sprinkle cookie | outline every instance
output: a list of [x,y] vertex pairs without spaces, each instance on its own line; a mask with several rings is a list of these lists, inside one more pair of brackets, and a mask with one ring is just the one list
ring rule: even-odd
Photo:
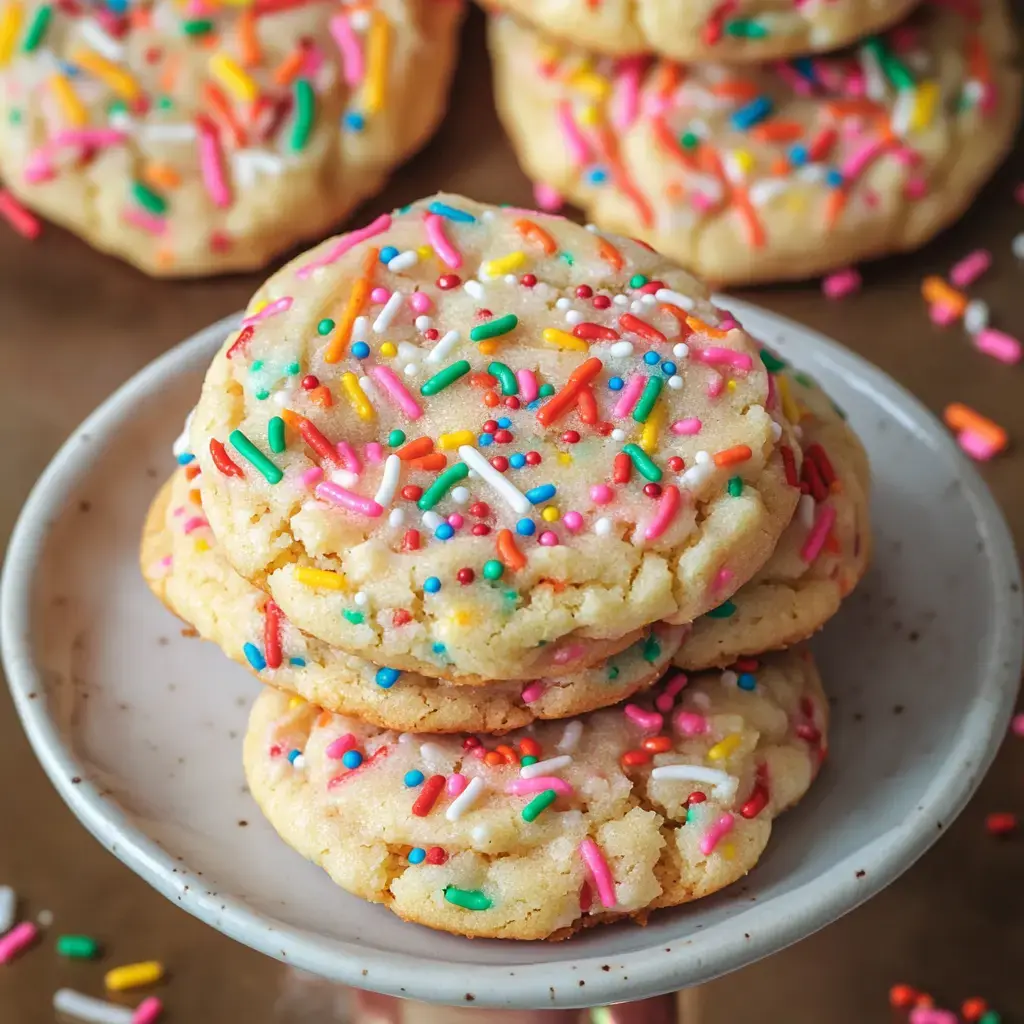
[[382,184],[392,168],[424,143],[443,114],[462,10],[460,0],[379,0],[333,3],[322,0],[251,0],[238,4],[113,3],[101,6],[10,0],[0,8],[0,170],[7,186],[26,205],[74,231],[98,249],[120,256],[152,275],[197,275],[260,267],[296,243],[321,236]]
[[690,621],[728,598],[764,564],[796,506],[795,452],[756,344],[691,277],[639,243],[593,233],[561,219],[439,195],[316,248],[272,277],[254,298],[242,324],[212,361],[190,431],[207,517],[227,560],[246,578],[265,588],[297,628],[380,665],[466,682],[560,676],[597,664],[632,643],[634,631],[663,618]]
[[683,62],[731,62],[764,61],[837,48],[886,27],[906,16],[920,0],[730,0],[496,0],[484,0],[485,5],[517,14],[546,33],[606,55],[615,56],[654,53]]
[[853,590],[867,568],[871,547],[869,519],[870,472],[863,446],[823,390],[803,374],[789,368],[775,377],[783,408],[791,422],[797,425],[804,456],[801,474],[802,495],[797,513],[765,567],[728,601],[695,622],[674,663],[691,670],[730,664],[739,658],[789,646],[810,637],[838,611],[841,601]]
[[340,714],[353,716],[378,726],[408,732],[473,732],[501,733],[530,724],[533,720],[567,717],[614,704],[651,685],[663,674],[683,637],[686,628],[660,624],[646,631],[627,649],[604,664],[557,680],[534,680],[523,683],[496,683],[481,689],[451,685],[416,674],[380,667],[326,645],[294,628],[264,593],[238,576],[220,554],[197,499],[199,491],[180,469],[154,500],[144,530],[141,557],[143,573],[154,594],[201,636],[218,644],[234,660],[247,666],[263,681]]
[[627,916],[644,921],[649,911],[706,896],[739,879],[754,866],[769,840],[772,819],[806,793],[825,754],[827,707],[810,653],[794,651],[767,656],[748,673],[711,672],[692,678],[670,674],[655,697],[559,723],[544,723],[494,741],[485,737],[422,737],[381,731],[266,690],[253,708],[244,749],[248,784],[259,806],[282,838],[353,894],[385,905],[402,918],[452,933],[523,940],[567,937],[578,928]]
[[685,67],[666,61],[619,61],[556,45],[508,16],[492,18],[490,32],[498,109],[527,174],[581,206],[600,228],[636,236],[710,280],[735,284],[805,278],[864,259],[918,247],[960,216],[1011,146],[1020,114],[1021,76],[1014,66],[1016,35],[1002,1],[926,5],[908,21],[845,52],[756,67],[716,65]]

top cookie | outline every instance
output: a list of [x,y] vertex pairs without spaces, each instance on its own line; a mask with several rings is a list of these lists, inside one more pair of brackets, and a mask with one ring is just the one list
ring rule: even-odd
[[800,0],[580,0],[485,0],[485,5],[512,11],[549,33],[604,54],[619,55],[655,53],[686,62],[721,61],[762,61],[836,48],[902,19],[920,0],[831,0],[807,3]]
[[375,662],[439,677],[525,678],[574,672],[622,648],[632,631],[658,619],[691,620],[729,596],[764,564],[795,507],[798,491],[785,483],[781,417],[756,345],[694,279],[639,243],[599,235],[557,218],[442,196],[421,201],[348,236],[328,241],[272,277],[253,300],[240,332],[229,337],[209,369],[189,435],[202,473],[203,506],[226,557],[242,575],[265,587],[296,627]]
[[29,0],[7,4],[0,19],[0,167],[6,186],[29,206],[76,231],[96,248],[116,254],[154,275],[186,275],[255,268],[303,240],[321,236],[367,196],[381,187],[391,168],[424,143],[443,113],[462,11],[460,0],[342,0],[245,0],[240,4],[173,3],[166,0],[98,5]]

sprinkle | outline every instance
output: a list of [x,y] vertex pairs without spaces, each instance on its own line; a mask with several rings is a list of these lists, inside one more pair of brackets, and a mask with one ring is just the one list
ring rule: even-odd
[[986,250],[976,250],[956,263],[950,272],[950,279],[957,288],[966,288],[973,284],[990,268],[992,261],[991,253]]
[[454,822],[459,820],[469,810],[474,806],[485,788],[485,784],[481,778],[473,777],[462,791],[452,801],[446,810],[445,816],[448,821]]
[[123,991],[155,983],[163,977],[164,971],[163,965],[158,961],[145,961],[117,967],[107,972],[104,978],[105,987],[111,991]]
[[198,134],[200,169],[204,184],[211,198],[216,206],[223,209],[231,205],[231,195],[225,175],[223,153],[216,129],[208,118],[201,116],[196,119],[196,127]]
[[212,76],[240,102],[245,103],[253,103],[259,94],[259,87],[253,78],[249,75],[226,53],[222,51],[212,55],[209,60],[209,69]]
[[824,278],[822,282],[822,291],[827,298],[836,300],[846,297],[859,291],[862,285],[862,279],[858,270],[854,268],[847,268],[836,272]]
[[131,75],[116,64],[92,50],[85,48],[77,48],[72,53],[70,59],[71,63],[89,72],[109,86],[112,90],[128,102],[133,103],[138,100],[141,94],[141,88],[138,83]]
[[42,230],[42,225],[40,221],[20,204],[6,189],[0,189],[0,214],[11,226],[16,232],[26,239],[33,240],[39,236]]
[[489,277],[500,277],[514,272],[522,267],[526,262],[526,254],[521,251],[514,251],[504,256],[489,260],[484,263],[482,268],[485,275]]
[[704,783],[713,786],[715,798],[727,803],[734,799],[738,786],[739,779],[721,770],[695,765],[684,765],[674,764],[655,767],[651,770],[650,777],[653,781],[680,781]]
[[428,208],[429,212],[436,215],[453,221],[459,223],[476,223],[476,217],[468,212],[451,206],[435,200],[431,202]]
[[454,330],[450,330],[441,338],[425,358],[425,362],[432,363],[438,363],[444,360],[459,343],[461,339],[460,333]]
[[238,465],[230,458],[221,442],[215,439],[211,438],[209,447],[212,458],[216,467],[223,475],[243,478],[244,474]]
[[510,530],[504,529],[498,532],[496,539],[497,550],[503,564],[513,571],[518,571],[526,566],[526,559],[516,545],[514,537]]
[[1005,364],[1010,365],[1018,363],[1024,354],[1021,343],[1017,339],[1006,333],[995,329],[986,327],[974,334],[973,339],[974,345],[979,351],[996,359]]
[[649,324],[630,313],[625,313],[620,316],[618,320],[619,325],[624,331],[632,333],[652,344],[665,344],[668,340],[664,334]]
[[406,388],[400,379],[390,368],[382,366],[375,366],[369,371],[373,378],[384,390],[388,396],[404,415],[411,420],[415,420],[423,416],[423,410]]
[[497,491],[514,512],[520,515],[524,515],[530,512],[532,506],[530,500],[490,464],[476,448],[464,444],[458,449],[460,457],[469,469],[474,471],[488,484]]
[[525,496],[531,504],[536,505],[549,500],[555,496],[556,492],[556,487],[552,484],[543,484],[530,489],[526,492]]
[[726,760],[734,753],[741,741],[740,734],[733,733],[728,735],[710,748],[707,753],[707,757],[712,760]]
[[695,306],[694,301],[678,292],[665,288],[660,288],[655,293],[655,297],[658,302],[668,304],[684,310],[688,312],[693,310]]
[[[460,360],[444,368],[426,380],[420,387],[420,393],[428,398],[442,391],[470,372],[471,366],[467,360]],[[473,434],[469,434],[471,439]]]
[[553,789],[546,789],[540,793],[524,807],[521,813],[524,820],[528,822],[532,822],[557,799],[557,792]]
[[579,392],[591,382],[600,372],[603,367],[601,360],[591,356],[572,371],[565,386],[537,411],[536,417],[541,426],[549,426],[563,414],[575,405]]
[[389,506],[393,500],[399,482],[401,467],[401,461],[396,453],[390,453],[385,461],[381,481],[374,499],[376,503],[384,507]]
[[658,732],[661,728],[663,723],[663,716],[656,712],[648,712],[637,705],[629,703],[624,706],[624,714],[633,722],[646,731]]
[[626,444],[623,449],[623,453],[628,456],[632,464],[641,475],[651,482],[659,482],[663,475],[661,470],[637,444]]
[[772,113],[773,105],[771,98],[766,95],[761,95],[750,102],[740,107],[733,112],[730,118],[732,127],[740,131],[745,131],[760,123]]
[[375,333],[380,334],[386,332],[390,327],[394,318],[401,307],[404,297],[402,293],[396,290],[390,296],[384,306],[374,321],[372,328]]
[[730,813],[726,813],[710,826],[700,840],[699,848],[705,856],[711,855],[722,838],[733,829],[735,817]]
[[357,494],[333,482],[323,481],[314,488],[315,495],[322,500],[361,514],[374,518],[381,516],[384,511],[383,507],[375,501]]
[[940,307],[948,311],[950,315],[957,319],[962,316],[969,300],[963,293],[952,288],[939,276],[928,276],[922,283],[922,295],[929,304]]
[[646,423],[655,405],[663,387],[663,377],[652,376],[647,378],[643,391],[632,412],[632,418],[638,423]]
[[837,514],[835,507],[831,505],[819,505],[814,524],[801,549],[800,557],[808,565],[815,561],[820,553],[835,522]]
[[464,463],[455,463],[438,476],[430,486],[417,501],[417,506],[423,511],[431,510],[447,494],[450,489],[469,475],[470,467]]
[[1008,812],[998,812],[987,815],[986,820],[986,829],[990,834],[998,836],[1007,836],[1012,834],[1017,830],[1018,824],[1018,820],[1015,814]]
[[[390,214],[383,214],[365,227],[343,235],[326,254],[302,266],[297,272],[297,277],[304,279],[308,277],[316,270],[334,263],[355,246],[386,231],[391,226],[392,220]],[[378,258],[375,252],[374,261]]]
[[600,848],[594,840],[588,837],[580,843],[579,850],[581,856],[592,876],[601,902],[605,909],[613,909],[616,905],[615,885],[606,861]]
[[511,795],[522,795],[546,791],[570,795],[574,792],[573,787],[566,781],[560,778],[552,776],[537,776],[528,778],[522,778],[509,782],[506,787],[505,792]]
[[341,386],[360,419],[368,421],[374,418],[375,413],[374,409],[362,387],[358,377],[350,371],[346,371],[340,378]]
[[365,110],[368,114],[376,114],[383,108],[385,101],[391,39],[391,30],[388,20],[378,11],[371,14],[372,19],[367,37],[366,51],[367,55],[366,60],[367,70],[363,85],[362,99]]
[[11,59],[20,29],[24,11],[22,3],[17,0],[10,0],[5,5],[0,18],[0,67],[6,66]]
[[72,959],[91,959],[97,957],[100,952],[99,944],[92,937],[77,935],[63,935],[58,937],[56,944],[56,951],[58,955]]
[[628,382],[624,386],[616,403],[612,409],[612,416],[616,418],[624,417],[632,411],[644,389],[649,379],[642,374],[638,373],[632,375]]
[[268,445],[272,453],[278,454],[284,452],[286,447],[285,436],[285,427],[284,420],[279,416],[273,416],[268,423]]
[[319,589],[325,589],[338,591],[347,589],[347,579],[342,573],[305,566],[297,566],[294,571],[294,577],[297,582],[303,585]]
[[553,255],[557,250],[557,244],[550,234],[533,221],[525,219],[517,219],[513,226],[522,237],[539,245],[547,255]]
[[514,314],[509,313],[473,328],[470,332],[470,339],[475,342],[488,340],[505,335],[515,329],[519,322],[518,317]]
[[0,936],[6,934],[15,923],[17,903],[17,897],[13,889],[8,886],[0,886]]
[[645,539],[649,541],[658,539],[668,528],[677,514],[682,503],[680,490],[674,485],[666,485],[663,489],[659,501],[657,511],[645,530]]
[[589,351],[589,345],[584,341],[564,331],[553,328],[545,328],[542,332],[542,337],[545,343],[561,349],[584,352]]
[[446,886],[443,891],[444,898],[448,902],[467,910],[478,911],[485,911],[491,908],[493,903],[481,890],[465,890],[450,886]]
[[259,649],[250,642],[243,644],[243,652],[250,666],[257,672],[263,671],[267,666],[266,661]]
[[411,809],[413,814],[423,818],[429,814],[445,786],[445,776],[437,774],[430,777],[424,784]]
[[0,939],[0,965],[9,963],[19,954],[25,950],[34,942],[38,935],[38,928],[33,922],[23,921],[12,929]]
[[974,458],[985,460],[1006,449],[1008,440],[1005,430],[997,424],[961,403],[954,403],[946,407],[943,418],[948,426],[958,433],[958,440],[964,450]]
[[745,445],[739,445],[717,452],[713,457],[714,464],[718,467],[727,467],[736,465],[749,460],[752,456],[752,452],[749,446]]
[[441,261],[450,268],[454,270],[460,269],[463,262],[461,254],[454,247],[446,236],[441,216],[434,211],[434,206],[439,204],[431,204],[430,211],[424,218],[425,231],[430,244]]
[[254,445],[252,441],[241,431],[236,428],[229,436],[229,440],[233,447],[249,462],[258,470],[271,485],[277,484],[283,477],[282,471]]
[[91,997],[67,988],[60,988],[53,995],[53,1007],[56,1012],[90,1024],[133,1024],[135,1018],[133,1011],[129,1008]]

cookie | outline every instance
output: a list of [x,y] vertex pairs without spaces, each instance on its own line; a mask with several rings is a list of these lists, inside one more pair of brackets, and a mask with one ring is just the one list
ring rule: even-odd
[[374,0],[370,3],[272,0],[220,5],[184,5],[162,0],[133,5],[80,5],[27,0],[8,4],[0,28],[0,170],[6,186],[28,206],[82,236],[93,247],[121,257],[154,276],[186,276],[258,268],[299,242],[319,238],[383,185],[391,169],[426,142],[444,112],[462,12],[461,0]]
[[813,635],[838,611],[841,602],[853,589],[866,571],[871,549],[869,513],[870,471],[863,445],[824,391],[805,375],[790,369],[775,377],[787,418],[797,425],[804,454],[801,485],[804,491],[796,514],[764,568],[730,600],[696,621],[674,661],[678,666],[692,670],[729,664],[740,658],[790,646]]
[[839,48],[897,22],[915,7],[920,0],[830,0],[810,3],[793,0],[564,0],[482,0],[488,8],[510,11],[550,35],[609,56],[656,54],[686,63],[766,61]]
[[794,459],[756,344],[695,280],[640,243],[593,233],[560,218],[440,196],[420,201],[353,234],[326,242],[273,276],[253,299],[240,330],[228,337],[207,374],[190,432],[207,516],[227,559],[243,576],[262,586],[300,629],[370,661],[435,677],[494,680],[564,675],[603,661],[632,642],[632,632],[662,618],[690,621],[729,596],[764,564],[796,506],[797,491],[786,482],[782,448]]
[[620,61],[557,45],[508,16],[491,19],[490,34],[498,109],[526,173],[579,205],[600,228],[636,236],[712,281],[739,284],[808,277],[861,260],[916,248],[960,216],[1011,146],[1020,115],[1021,77],[1014,64],[1017,38],[1002,0],[978,5],[928,4],[904,23],[847,51],[764,66],[681,66],[668,61]]
[[384,904],[406,920],[457,934],[515,939],[563,938],[582,927],[626,916],[644,920],[649,911],[709,895],[740,878],[756,864],[768,841],[774,817],[805,794],[825,753],[827,706],[810,653],[796,650],[766,657],[750,673],[712,672],[693,677],[670,675],[656,697],[563,722],[538,724],[495,741],[485,737],[420,737],[377,730],[266,689],[254,706],[243,749],[250,792],[281,837],[355,896]]
[[476,731],[499,734],[539,719],[563,718],[614,704],[651,685],[664,673],[686,630],[662,623],[644,632],[630,647],[604,664],[560,679],[470,687],[451,685],[421,675],[379,667],[306,636],[285,619],[263,592],[238,576],[221,555],[205,520],[194,483],[180,469],[156,496],[144,526],[141,560],[145,581],[164,604],[205,639],[215,642],[234,660],[250,668],[260,680],[339,714],[352,716],[381,727],[408,732]]

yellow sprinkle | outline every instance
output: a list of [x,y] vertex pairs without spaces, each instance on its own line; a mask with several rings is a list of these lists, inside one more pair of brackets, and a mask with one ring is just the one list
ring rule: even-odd
[[734,733],[727,736],[710,748],[707,754],[708,758],[715,761],[727,759],[733,753],[740,743],[741,739],[739,733]]
[[256,315],[266,308],[269,303],[269,299],[261,299],[256,301],[253,305],[249,316]]
[[559,452],[557,457],[560,464],[566,465],[570,465],[573,461],[573,457],[569,453],[563,452]]
[[209,64],[209,69],[214,78],[240,102],[253,102],[259,94],[259,88],[255,80],[242,69],[227,53],[217,52],[210,57]]
[[725,843],[720,845],[717,852],[719,852],[723,858],[730,861],[734,859],[735,855],[735,846],[731,843]]
[[71,54],[71,62],[87,71],[108,85],[112,90],[125,99],[133,102],[141,95],[141,88],[136,80],[123,69],[94,51],[86,48],[78,48]]
[[579,70],[572,74],[568,79],[569,85],[575,89],[584,93],[592,99],[600,102],[607,98],[611,89],[611,84],[607,78],[589,71]]
[[425,260],[431,257],[434,253],[433,249],[429,246],[424,245],[417,247],[416,252],[420,260]]
[[789,422],[794,425],[799,424],[802,417],[799,408],[792,395],[787,377],[780,374],[774,379],[779,395],[783,413]]
[[730,393],[736,391],[737,383],[734,379],[730,379],[727,383],[726,388]]
[[323,570],[305,566],[300,566],[295,569],[295,580],[301,584],[319,589],[342,590],[347,588],[347,580],[343,573],[327,570]]
[[341,385],[358,416],[364,421],[368,421],[374,418],[374,409],[362,388],[356,375],[352,372],[345,372],[340,379]]
[[64,114],[65,119],[70,126],[81,127],[87,123],[87,113],[85,108],[68,79],[58,72],[50,77],[50,87],[56,98]]
[[453,432],[441,434],[438,439],[438,447],[443,450],[453,450],[463,445],[472,445],[475,440],[475,434],[469,430],[461,430]]
[[20,30],[23,17],[23,8],[21,2],[11,2],[6,5],[0,15],[0,67],[4,66],[10,61]]
[[452,612],[451,619],[456,625],[463,626],[469,626],[474,624],[476,620],[476,616],[471,612],[465,611]]
[[559,518],[559,510],[554,506],[547,506],[542,511],[541,515],[545,522],[556,522]]
[[194,550],[198,553],[202,553],[209,550],[209,544],[207,540],[200,538],[195,541]]
[[288,706],[290,710],[294,710],[305,705],[306,701],[300,696],[292,696],[289,700]]
[[390,26],[385,17],[378,12],[374,12],[368,35],[366,51],[367,71],[363,86],[363,109],[366,114],[376,114],[384,106],[390,47]]
[[548,344],[559,348],[585,352],[589,350],[587,343],[573,335],[555,328],[545,328],[542,332],[543,340]]
[[491,355],[497,352],[499,347],[499,339],[487,339],[477,344],[477,350],[484,355]]
[[393,343],[388,341],[381,344],[379,351],[382,356],[390,358],[397,354],[397,348]]
[[593,127],[599,124],[601,120],[599,108],[592,103],[586,103],[580,107],[578,117],[580,124],[585,127]]
[[485,263],[483,268],[486,275],[496,277],[511,273],[523,266],[526,261],[526,254],[521,251],[514,251],[502,257],[490,260]]
[[645,453],[650,454],[657,450],[659,440],[664,424],[666,409],[665,403],[659,400],[654,406],[642,428],[640,442],[640,447]]
[[754,163],[753,155],[749,151],[743,150],[735,150],[732,154],[736,167],[743,173],[748,173],[753,169]]
[[226,385],[226,389],[229,394],[234,397],[239,397],[245,392],[241,384],[237,381],[231,380]]
[[147,961],[117,967],[107,972],[104,979],[106,988],[111,991],[122,991],[155,983],[162,978],[164,971],[163,965],[158,961]]
[[927,80],[920,83],[915,90],[915,100],[910,121],[910,130],[923,130],[932,124],[939,99],[939,90],[938,83],[933,80]]

